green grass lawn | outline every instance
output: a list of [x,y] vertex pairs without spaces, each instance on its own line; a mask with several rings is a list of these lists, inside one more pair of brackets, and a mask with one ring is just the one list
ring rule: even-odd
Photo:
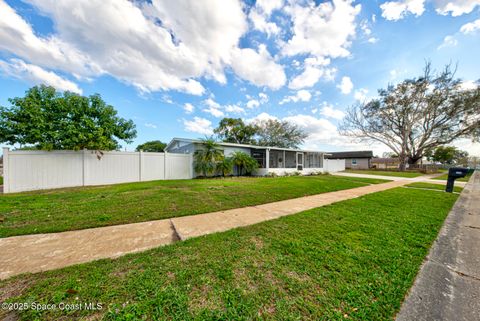
[[356,170],[348,169],[344,171],[347,173],[356,173],[360,174],[377,175],[385,176],[404,177],[411,178],[420,176],[424,175],[426,175],[419,172],[405,171],[407,172],[392,171],[372,170]]
[[0,282],[0,301],[50,304],[88,302],[103,303],[102,311],[24,311],[18,316],[24,320],[53,320],[85,317],[112,320],[250,320],[254,319],[289,320],[393,320],[446,216],[459,195],[409,188],[395,188],[255,225],[193,239],[141,253],[132,254],[116,259],[107,259],[42,273],[22,275]]
[[[405,187],[420,188],[430,189],[437,190],[445,191],[445,184],[436,184],[420,182],[417,182],[406,185],[405,186]],[[454,192],[460,192],[464,189],[462,187],[458,186],[454,186]]]
[[268,178],[232,178],[222,179],[162,181],[123,184],[97,187],[89,187],[0,195],[0,237],[26,234],[54,232],[169,218],[260,204],[292,198],[364,186],[370,183],[380,183],[386,181],[321,175],[319,176],[307,176]]
[[[470,173],[465,176],[466,177],[460,178],[459,177],[456,181],[468,182],[468,181],[472,175],[472,173]],[[447,180],[448,178],[448,173],[439,176],[432,179],[441,180]]]

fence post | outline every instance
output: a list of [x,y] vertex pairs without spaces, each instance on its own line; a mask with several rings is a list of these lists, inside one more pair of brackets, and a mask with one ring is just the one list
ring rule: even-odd
[[168,160],[167,153],[168,155],[167,151],[164,151],[164,180],[168,179],[167,178],[168,169],[167,171],[168,164]]
[[3,150],[3,193],[8,193],[10,192],[9,172],[9,149],[8,147],[4,147]]
[[190,171],[190,178],[193,179],[194,177],[194,173],[193,154],[189,154],[189,159],[190,167],[189,165]]
[[139,180],[141,183],[142,179],[142,168],[143,156],[144,158],[143,154],[143,150],[139,150]]
[[86,163],[86,157],[87,149],[84,148],[82,151],[82,186],[85,186],[86,184],[86,167],[85,169]]

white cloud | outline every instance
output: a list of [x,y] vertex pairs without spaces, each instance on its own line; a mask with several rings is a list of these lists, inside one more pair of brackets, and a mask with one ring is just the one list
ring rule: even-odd
[[238,76],[258,86],[266,86],[272,89],[278,89],[284,85],[286,81],[286,76],[282,66],[276,63],[268,52],[266,46],[262,44],[259,47],[258,52],[250,48],[237,49],[232,56],[232,68]]
[[337,149],[364,150],[374,150],[375,153],[380,154],[384,151],[388,150],[385,146],[378,144],[374,144],[372,145],[360,143],[351,139],[350,137],[341,136],[338,131],[337,127],[333,123],[326,119],[322,118],[317,118],[311,115],[299,114],[294,116],[290,116],[280,119],[277,117],[264,112],[251,119],[247,119],[247,123],[262,121],[271,119],[276,120],[288,121],[300,127],[309,135],[306,139],[304,144],[304,148],[314,150],[319,150],[330,151],[331,148]]
[[191,103],[185,103],[183,107],[184,111],[188,114],[194,113],[192,112],[196,109],[195,108]]
[[20,59],[11,59],[7,62],[0,59],[0,69],[5,74],[12,77],[27,81],[36,85],[39,84],[43,84],[51,86],[63,91],[69,91],[80,94],[83,92],[78,86],[78,85],[62,77],[51,71],[48,71],[36,65],[26,63]]
[[264,93],[262,93],[262,92],[258,94],[260,101],[261,104],[267,103],[269,99],[268,95]]
[[252,22],[255,29],[265,33],[269,36],[278,34],[281,30],[275,22],[268,21],[271,14],[273,10],[280,9],[283,5],[283,0],[259,0],[255,2],[255,7],[252,8],[249,14],[249,18]]
[[237,105],[226,105],[225,108],[226,111],[232,113],[239,113],[237,114],[245,113],[245,110],[241,107]]
[[457,39],[455,39],[455,37],[451,35],[447,35],[444,39],[441,45],[438,46],[437,49],[441,49],[447,47],[453,47],[457,45],[458,43]]
[[339,120],[343,119],[345,117],[345,113],[343,111],[336,109],[329,105],[326,105],[321,109],[320,114],[328,118],[331,118]]
[[351,77],[345,76],[343,77],[342,78],[341,83],[337,86],[343,94],[349,94],[352,90],[354,86],[350,78]]
[[460,29],[461,32],[465,34],[469,34],[474,33],[479,30],[480,30],[480,19],[478,19],[474,21],[463,25]]
[[209,98],[204,101],[204,102],[207,107],[208,108],[204,108],[203,111],[210,114],[215,117],[219,118],[224,116],[224,112],[221,110],[222,106],[218,103],[213,100],[212,98]]
[[396,21],[402,19],[409,13],[416,15],[414,16],[419,16],[423,14],[425,10],[424,4],[426,0],[402,0],[398,1],[389,1],[384,3],[380,5],[382,11],[382,15],[385,19],[390,20]]
[[363,102],[367,100],[367,98],[368,90],[364,88],[359,88],[361,89],[356,90],[354,94],[354,98],[358,101]]
[[312,96],[311,93],[307,90],[298,90],[295,95],[287,96],[282,99],[279,103],[281,105],[282,105],[289,102],[293,102],[295,103],[300,101],[305,102],[311,101],[310,100]]
[[343,1],[323,2],[317,5],[312,1],[308,0],[305,6],[292,2],[283,9],[291,18],[293,26],[292,31],[293,35],[288,41],[282,44],[282,51],[284,55],[291,56],[299,54],[309,54],[316,57],[344,57],[349,55],[348,47],[350,46],[351,40],[355,35],[355,19],[361,9],[361,5],[353,5],[351,1]]
[[475,89],[480,86],[480,84],[477,82],[470,80],[468,81],[464,81],[461,83],[460,84],[460,88],[463,90],[470,90]]
[[249,19],[252,21],[254,28],[260,31],[265,33],[269,36],[278,34],[280,31],[280,29],[275,22],[268,22],[267,19],[268,17],[261,13],[256,9],[252,9],[249,15]]
[[379,39],[374,37],[370,37],[367,41],[370,43],[374,44],[374,43],[378,42]]
[[209,135],[213,134],[213,130],[211,121],[207,120],[208,119],[198,117],[194,117],[193,120],[183,120],[184,128],[186,131],[200,134],[205,135]]
[[256,6],[260,8],[266,15],[270,15],[272,12],[273,11],[279,9],[283,6],[283,0],[257,0],[256,2]]
[[260,102],[259,101],[255,99],[253,99],[249,100],[246,104],[247,108],[254,109],[252,108],[258,107],[260,106]]
[[158,127],[154,124],[150,123],[145,123],[144,126],[150,128],[156,129]]
[[265,121],[270,120],[278,120],[278,117],[271,115],[265,112],[260,113],[260,114],[253,118],[247,119],[246,120],[247,123],[253,123]]
[[326,66],[330,64],[330,59],[324,58],[309,57],[304,60],[304,71],[299,75],[293,78],[289,83],[288,87],[291,89],[299,89],[313,86],[323,77],[327,80],[333,80],[336,70],[335,68],[326,68]]
[[[239,48],[239,40],[248,30],[247,18],[243,10],[243,4],[237,0],[211,0],[208,5],[196,0],[170,1],[153,0],[149,2],[117,0],[68,1],[34,0],[30,3],[53,22],[54,30],[49,36],[36,35],[31,26],[4,1],[0,0],[0,11],[2,15],[0,22],[0,49],[17,56],[26,62],[43,68],[66,72],[79,79],[91,79],[106,74],[146,92],[164,90],[175,90],[197,95],[203,94],[205,89],[199,80],[203,77],[226,84],[225,69],[231,67],[240,77],[260,86],[267,86],[273,89],[281,87],[286,81],[284,69],[274,61],[264,45],[259,45],[258,51],[250,48]],[[278,4],[265,2],[261,7],[265,12],[277,8]]]
[[480,6],[480,0],[436,0],[435,2],[436,6],[436,10],[438,14],[446,15],[450,14],[455,17],[470,13],[474,10],[476,6]]
[[247,95],[248,102],[246,103],[246,107],[250,109],[252,109],[258,107],[263,104],[267,103],[269,99],[268,95],[262,92],[261,91],[258,95],[258,99],[254,98],[249,95]]
[[461,150],[464,150],[468,152],[470,156],[475,156],[480,157],[480,143],[476,142],[477,143],[472,142],[472,140],[467,138],[462,138],[464,139],[458,139],[451,144]]

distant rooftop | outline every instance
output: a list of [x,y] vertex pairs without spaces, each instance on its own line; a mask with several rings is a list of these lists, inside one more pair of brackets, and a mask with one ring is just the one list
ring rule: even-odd
[[355,158],[372,158],[373,156],[373,151],[345,151],[343,152],[329,152],[327,157],[325,158],[332,159]]

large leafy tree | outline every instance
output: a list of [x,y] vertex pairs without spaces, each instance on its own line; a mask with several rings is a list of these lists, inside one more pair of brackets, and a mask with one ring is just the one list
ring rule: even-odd
[[144,143],[139,145],[136,147],[136,151],[142,151],[140,150],[147,152],[163,152],[167,144],[162,142],[159,140],[155,140],[153,141],[148,141]]
[[379,90],[378,97],[365,103],[354,106],[348,111],[340,130],[342,134],[350,136],[360,140],[381,142],[387,146],[400,157],[402,171],[406,168],[407,163],[414,164],[425,155],[426,151],[431,150],[439,146],[448,144],[457,139],[466,137],[477,139],[480,134],[480,88],[477,83],[475,88],[467,89],[455,76],[455,71],[448,65],[439,73],[433,73],[428,62],[421,77],[406,80],[394,86]]
[[468,156],[468,152],[459,150],[453,146],[439,146],[434,150],[426,152],[426,156],[430,159],[436,162],[439,162],[443,164],[452,164],[464,161]]
[[254,126],[245,124],[243,120],[239,118],[223,118],[220,122],[217,128],[214,129],[214,132],[218,135],[219,139],[225,142],[243,144],[249,144],[254,142],[254,136],[256,131]]
[[294,124],[285,121],[281,121],[273,119],[260,121],[255,124],[255,128],[257,140],[257,144],[263,146],[273,146],[285,148],[298,148],[308,136],[303,130]]
[[27,91],[24,97],[18,97],[10,99],[11,107],[0,107],[0,141],[11,145],[18,144],[22,146],[34,146],[39,149],[47,150],[60,149],[72,149],[113,150],[121,148],[120,140],[130,143],[136,136],[135,126],[133,122],[119,117],[113,106],[106,104],[98,93],[88,97],[68,92],[59,93],[52,87],[42,86],[33,87]]

